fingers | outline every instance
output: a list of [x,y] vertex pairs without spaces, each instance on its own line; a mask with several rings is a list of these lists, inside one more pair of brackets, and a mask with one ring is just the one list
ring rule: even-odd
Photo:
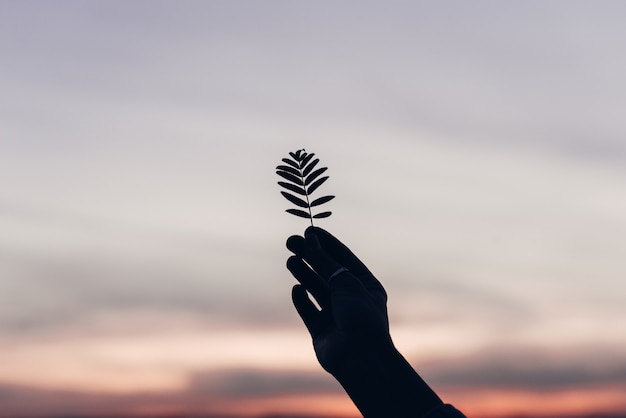
[[319,328],[320,316],[321,314],[309,298],[305,288],[301,285],[295,285],[292,289],[292,300],[297,312],[298,312],[310,334],[314,336]]
[[333,274],[345,266],[343,266],[328,255],[321,246],[317,238],[314,234],[309,234],[306,238],[295,236],[290,237],[287,241],[287,247],[300,258],[307,262],[314,271],[321,277],[328,281]]
[[308,290],[318,303],[322,309],[330,308],[330,294],[328,284],[305,264],[303,260],[295,256],[291,256],[287,261],[287,268],[298,281]]
[[355,275],[360,276],[371,275],[371,273],[368,269],[358,258],[352,251],[330,233],[318,227],[309,227],[305,232],[305,237],[315,236],[323,249],[329,254],[340,264],[349,270]]
[[[332,304],[335,308],[337,304],[344,305],[353,303],[355,299],[368,298],[368,292],[361,280],[334,260],[321,248],[317,247],[314,234],[309,234],[307,238],[296,236],[290,237],[287,242],[287,247],[297,255],[288,259],[287,266],[294,276],[306,289],[310,291],[323,309]],[[312,267],[310,268],[306,265],[304,260]]]
[[290,237],[287,242],[287,247],[297,255],[305,259],[313,268],[317,272],[327,280],[342,267],[346,269],[363,282],[366,288],[379,293],[384,293],[384,288],[369,270],[348,247],[328,232],[318,227],[309,227],[305,232],[305,238],[294,236]]

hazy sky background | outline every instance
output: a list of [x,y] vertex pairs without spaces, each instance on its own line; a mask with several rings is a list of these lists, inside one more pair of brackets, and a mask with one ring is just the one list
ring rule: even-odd
[[305,229],[307,221],[287,215],[273,169],[288,152],[305,147],[330,168],[326,191],[338,197],[328,205],[334,216],[318,222],[353,248],[385,285],[389,293],[392,336],[405,355],[444,396],[472,416],[516,412],[626,411],[626,280],[626,3],[605,1],[416,2],[400,1],[233,2],[225,1],[4,1],[0,6],[0,416],[77,413],[199,411],[337,413],[354,411],[339,387],[317,366],[308,336],[291,305],[285,239]]

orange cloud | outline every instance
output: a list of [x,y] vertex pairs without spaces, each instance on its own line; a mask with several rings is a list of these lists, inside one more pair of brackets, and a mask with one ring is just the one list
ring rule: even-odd
[[475,417],[488,418],[517,416],[518,417],[545,417],[604,416],[617,416],[617,414],[626,415],[626,400],[624,396],[626,392],[626,384],[618,387],[593,387],[556,391],[540,391],[501,389],[497,388],[475,389],[466,389],[458,388],[440,391],[446,400],[450,400],[469,417]]
[[[321,373],[301,372],[273,372],[257,370],[230,370],[217,373],[197,375],[184,390],[180,390],[125,393],[37,389],[26,386],[0,384],[0,417],[41,417],[59,415],[78,415],[87,417],[101,415],[149,416],[172,414],[188,414],[212,416],[222,414],[245,417],[256,417],[271,414],[289,414],[301,416],[334,417],[358,417],[358,412],[349,399],[331,377]],[[444,400],[455,405],[470,418],[489,418],[517,416],[542,417],[608,416],[612,414],[626,414],[626,385],[578,388],[563,390],[539,390],[494,388],[448,387],[436,388]]]

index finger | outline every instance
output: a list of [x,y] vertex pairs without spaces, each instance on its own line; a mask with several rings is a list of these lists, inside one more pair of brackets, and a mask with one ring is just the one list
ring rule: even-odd
[[369,289],[379,291],[385,291],[382,285],[371,272],[350,249],[330,233],[318,227],[309,227],[305,232],[305,237],[316,237],[321,246],[330,257],[346,268],[355,276]]
[[305,232],[305,238],[315,234],[318,239],[322,248],[333,258],[339,263],[350,270],[354,274],[358,276],[372,274],[369,270],[350,249],[339,240],[331,234],[323,229],[318,227],[309,227]]
[[336,273],[346,267],[332,257],[328,255],[314,235],[309,234],[306,238],[299,236],[292,236],[287,241],[287,247],[299,257],[303,259],[318,275],[328,281]]

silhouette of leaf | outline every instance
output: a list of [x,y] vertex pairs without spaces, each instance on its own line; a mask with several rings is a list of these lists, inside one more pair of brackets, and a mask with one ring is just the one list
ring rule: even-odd
[[314,155],[316,155],[313,153],[309,153],[311,154],[308,154],[302,159],[301,164],[301,168],[302,168],[306,167],[309,162]]
[[329,176],[320,177],[323,173],[327,171],[327,167],[316,168],[320,160],[318,158],[314,159],[315,153],[307,153],[303,148],[294,152],[289,152],[290,158],[283,158],[282,160],[286,165],[278,165],[276,168],[276,173],[288,182],[278,181],[279,186],[305,198],[303,199],[285,191],[281,191],[281,194],[291,203],[298,207],[307,210],[295,209],[286,209],[287,212],[296,216],[309,219],[313,226],[313,219],[327,218],[331,215],[330,211],[323,212],[313,215],[311,208],[319,206],[335,198],[335,195],[326,195],[313,200],[310,197],[322,184],[328,180]]
[[305,201],[284,191],[281,191],[281,194],[288,200],[293,203],[297,206],[304,208],[309,208],[309,204]]
[[315,159],[308,165],[303,169],[302,174],[305,177],[310,173],[317,164],[319,161],[319,159]]
[[318,169],[313,172],[308,176],[307,176],[305,181],[305,185],[308,185],[314,180],[327,170],[326,166],[322,168]]
[[293,184],[279,181],[278,184],[283,187],[291,191],[306,197],[306,192],[304,188],[297,186]]
[[298,163],[294,161],[287,158],[283,158],[282,161],[292,166],[296,169],[299,169],[299,167]]
[[310,205],[312,207],[318,206],[331,200],[336,196],[330,195],[327,196],[324,196],[316,199],[311,202]]
[[296,176],[300,176],[301,174],[299,170],[290,166],[282,165],[280,165],[275,168],[278,170],[287,172]]
[[323,212],[315,215],[312,217],[316,219],[329,217],[332,213],[333,212],[327,211],[329,212]]
[[287,212],[300,217],[311,219],[311,215],[308,213],[301,210],[295,209],[287,209],[286,212]]
[[326,176],[317,180],[312,184],[309,186],[308,187],[307,192],[309,195],[311,194],[321,185],[330,177]]
[[281,171],[277,171],[276,173],[287,180],[298,185],[304,185],[304,183],[302,179],[292,174],[285,172]]

